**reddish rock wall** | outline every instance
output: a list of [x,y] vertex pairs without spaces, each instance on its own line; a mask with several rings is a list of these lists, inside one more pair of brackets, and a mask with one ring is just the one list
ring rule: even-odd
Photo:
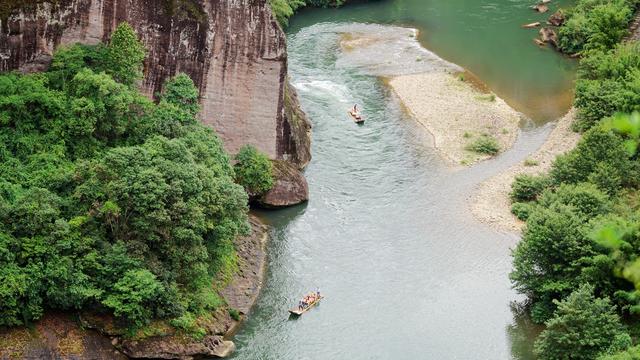
[[202,107],[201,118],[204,123],[213,127],[223,139],[228,150],[234,154],[243,144],[253,144],[272,158],[288,160],[301,168],[310,160],[310,124],[305,118],[292,124],[290,114],[294,114],[299,106],[294,96],[289,96],[295,101],[285,101],[286,86],[287,62],[285,35],[273,18],[266,0],[58,0],[51,3],[38,1],[37,5],[17,6],[7,19],[1,19],[0,46],[0,71],[17,70],[28,72],[45,70],[54,49],[61,45],[79,42],[89,44],[107,41],[119,22],[126,21],[135,28],[149,52],[146,60],[142,90],[150,96],[159,91],[165,79],[181,71],[190,75],[200,90]]

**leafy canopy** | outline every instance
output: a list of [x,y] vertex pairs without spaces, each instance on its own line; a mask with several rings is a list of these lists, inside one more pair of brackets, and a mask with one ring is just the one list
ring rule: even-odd
[[619,316],[615,312],[615,308],[607,298],[596,298],[593,294],[593,287],[589,285],[583,285],[562,301],[557,303],[558,308],[553,318],[546,322],[546,328],[535,343],[535,353],[541,359],[556,360],[577,359],[584,360],[595,359],[603,353],[624,350],[630,346],[631,338],[623,329]]
[[273,168],[271,161],[265,155],[258,152],[256,148],[250,145],[246,145],[240,149],[235,158],[236,162],[235,168],[236,178],[236,182],[244,187],[248,194],[253,195],[258,195],[263,194],[270,190],[274,185]]
[[[180,74],[167,81],[156,105],[132,86],[140,78],[144,51],[131,27],[121,23],[107,46],[75,45],[61,49],[55,54],[50,72],[29,75],[0,74],[0,326],[20,325],[39,319],[45,309],[83,309],[112,313],[126,325],[134,328],[143,326],[153,319],[187,319],[223,305],[213,285],[237,268],[233,239],[247,232],[247,193],[234,182],[236,175],[217,135],[197,121],[198,92],[188,75]],[[256,169],[252,174],[258,178],[264,176]]]

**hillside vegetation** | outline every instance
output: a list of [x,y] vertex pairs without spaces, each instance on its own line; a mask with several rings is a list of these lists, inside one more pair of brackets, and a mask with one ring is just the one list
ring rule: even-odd
[[[0,290],[0,326],[17,326],[37,320],[49,309],[68,310],[87,310],[114,314],[123,325],[134,331],[155,319],[166,319],[176,326],[186,328],[194,324],[194,318],[224,304],[215,287],[230,277],[237,265],[232,239],[248,232],[247,195],[242,186],[235,183],[236,174],[218,136],[198,122],[198,92],[188,75],[180,74],[166,82],[156,104],[137,91],[136,84],[140,78],[145,51],[130,26],[122,23],[114,33],[110,44],[94,46],[75,45],[57,50],[49,72],[29,75],[9,74],[0,75]],[[269,184],[268,166],[252,167],[254,176]]]
[[331,6],[336,7],[343,5],[347,0],[269,0],[269,3],[274,14],[279,23],[284,27],[287,27],[289,18],[299,9],[306,6],[325,7]]
[[634,359],[638,354],[637,344],[640,333],[640,211],[640,113],[640,43],[621,43],[638,1],[579,0],[560,32],[562,49],[569,52],[581,52],[575,103],[579,113],[574,128],[585,133],[574,150],[556,159],[549,174],[518,177],[512,186],[513,212],[526,222],[523,238],[514,251],[514,270],[511,275],[515,288],[528,297],[530,313],[534,321],[545,324],[546,328],[535,343],[535,353],[542,359]]

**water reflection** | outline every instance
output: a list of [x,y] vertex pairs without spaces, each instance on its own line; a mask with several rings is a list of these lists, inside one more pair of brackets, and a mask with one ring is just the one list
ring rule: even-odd
[[511,304],[511,308],[515,322],[507,326],[507,332],[511,346],[511,351],[512,359],[517,360],[532,360],[536,359],[533,353],[533,343],[532,339],[535,339],[543,329],[543,326],[533,323],[526,308],[526,302],[515,302]]

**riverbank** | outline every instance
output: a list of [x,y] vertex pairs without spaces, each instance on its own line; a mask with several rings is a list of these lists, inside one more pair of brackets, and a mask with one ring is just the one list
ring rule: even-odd
[[392,77],[388,83],[410,114],[433,135],[435,150],[452,164],[467,165],[490,158],[492,156],[472,152],[466,148],[479,138],[486,135],[496,139],[502,152],[511,147],[517,138],[520,121],[523,115],[513,109],[495,94],[482,92],[469,81],[464,78],[464,73],[457,75],[442,71]]
[[519,232],[525,223],[516,218],[511,212],[511,202],[509,196],[511,185],[518,174],[535,174],[547,172],[558,155],[563,154],[574,148],[581,136],[572,130],[571,125],[574,119],[575,109],[571,109],[566,115],[559,120],[542,146],[528,157],[526,161],[515,165],[478,185],[469,199],[469,206],[474,217],[479,221],[486,224],[499,231],[510,232]]
[[[49,358],[53,357],[85,359],[156,358],[173,358],[188,359],[206,356],[211,357],[226,357],[234,351],[236,345],[227,339],[233,335],[254,304],[261,289],[266,261],[266,246],[269,236],[269,228],[254,216],[250,216],[251,235],[237,238],[234,244],[238,255],[239,268],[231,282],[220,292],[227,304],[208,316],[197,320],[198,325],[206,330],[206,334],[202,339],[197,340],[179,333],[173,328],[161,322],[151,324],[147,330],[137,338],[124,338],[124,330],[116,328],[111,317],[83,314],[79,316],[75,314],[55,313],[46,314],[32,329],[22,327],[0,332],[0,359],[11,358]],[[239,321],[231,317],[229,309],[236,309],[240,315]]]

